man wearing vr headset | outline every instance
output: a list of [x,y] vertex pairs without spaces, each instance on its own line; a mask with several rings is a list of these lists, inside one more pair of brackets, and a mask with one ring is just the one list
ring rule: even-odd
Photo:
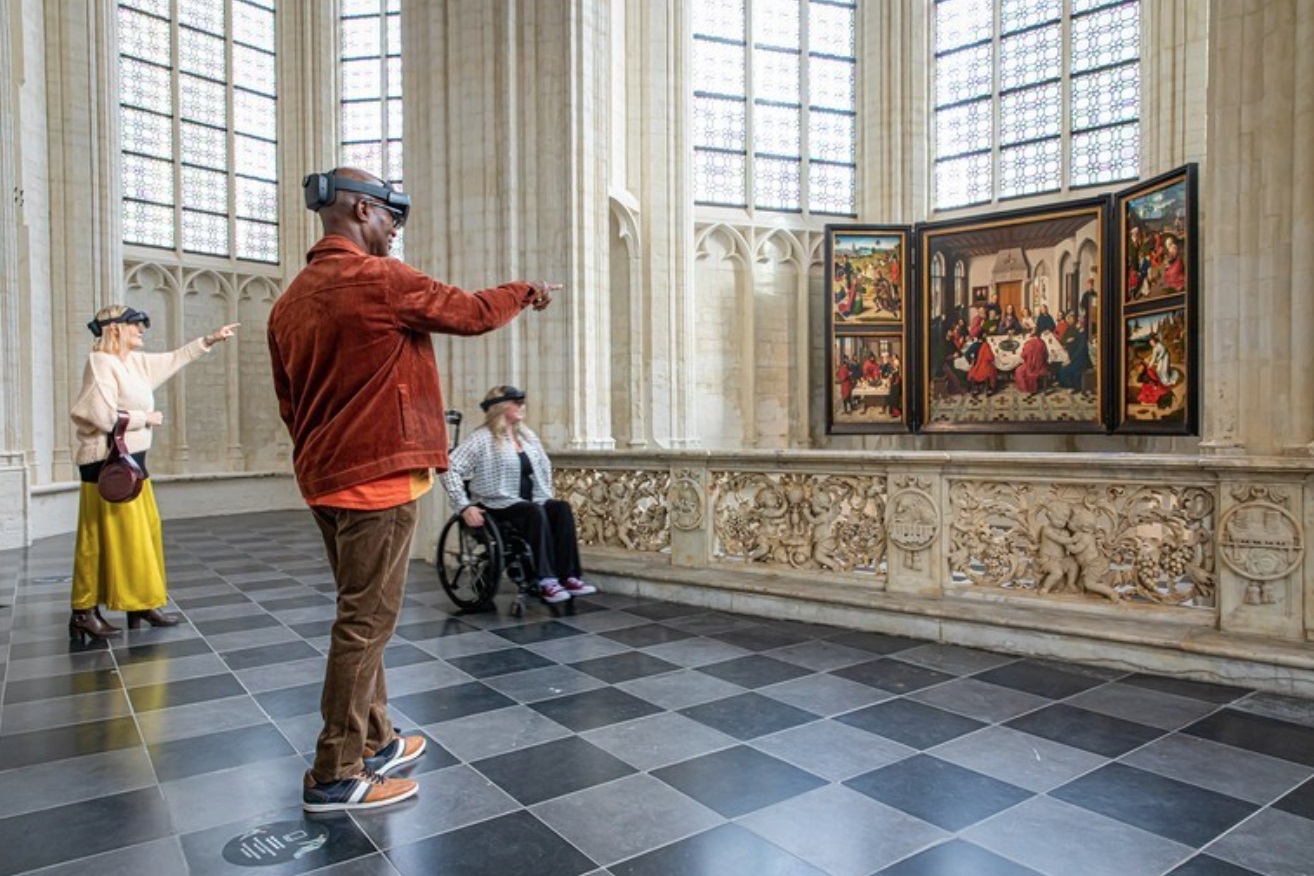
[[305,178],[306,206],[319,215],[325,234],[307,255],[308,262],[271,309],[268,332],[275,389],[282,417],[292,436],[296,479],[321,531],[337,586],[338,599],[321,703],[324,724],[303,789],[303,808],[312,812],[383,807],[416,795],[417,783],[387,774],[424,754],[423,735],[399,736],[388,716],[383,654],[400,612],[419,497],[432,488],[432,473],[448,467],[444,410],[431,333],[477,335],[505,325],[525,308],[546,309],[558,284],[517,281],[474,293],[441,283],[387,255],[410,210],[410,198],[365,171],[345,168]]

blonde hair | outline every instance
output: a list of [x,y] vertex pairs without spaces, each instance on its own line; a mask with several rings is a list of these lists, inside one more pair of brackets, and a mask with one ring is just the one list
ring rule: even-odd
[[[490,432],[497,443],[501,443],[507,430],[506,416],[508,410],[519,402],[512,400],[507,400],[493,405],[487,410],[483,424]],[[513,387],[505,385],[493,386],[485,395],[483,402],[503,396]],[[515,429],[518,436],[524,435],[521,425],[517,422]]]
[[[94,339],[92,351],[114,354],[121,352],[123,346],[121,333],[126,325],[122,323],[110,323],[101,325],[102,334]],[[118,304],[112,304],[102,308],[95,314],[95,320],[102,323],[116,318],[124,314],[128,309],[126,305]]]

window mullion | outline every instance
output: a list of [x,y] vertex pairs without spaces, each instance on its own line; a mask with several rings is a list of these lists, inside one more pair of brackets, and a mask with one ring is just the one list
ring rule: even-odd
[[1062,13],[1060,37],[1061,74],[1060,91],[1060,178],[1062,190],[1067,190],[1071,185],[1072,176],[1071,155],[1072,143],[1071,110],[1072,88],[1072,60],[1071,37],[1072,31],[1071,8],[1071,0],[1062,0]]
[[756,156],[755,93],[754,73],[756,49],[754,44],[753,17],[754,0],[745,0],[745,27],[744,40],[745,86],[744,90],[745,112],[745,168],[744,191],[746,208],[750,216],[756,216],[756,183],[755,172]]
[[227,223],[228,257],[235,260],[238,254],[236,222],[237,208],[236,175],[236,125],[235,86],[233,20],[233,0],[224,0],[225,8],[225,80],[226,143],[227,147],[225,175],[227,186],[227,201],[228,219]]
[[171,161],[173,184],[172,210],[174,249],[176,256],[182,258],[184,242],[183,235],[182,209],[184,201],[182,184],[181,81],[179,66],[180,53],[179,0],[174,0],[171,4],[169,69],[172,107],[172,152]]
[[811,151],[810,146],[811,111],[810,78],[810,67],[811,61],[808,4],[808,0],[800,0],[800,34],[799,95],[800,99],[799,118],[800,131],[799,150],[799,198],[801,213],[805,217],[811,215],[810,174]]
[[990,191],[992,200],[999,200],[1001,189],[1002,150],[1000,144],[1002,133],[1002,0],[995,0],[992,4],[992,68],[991,91],[991,148],[990,171]]

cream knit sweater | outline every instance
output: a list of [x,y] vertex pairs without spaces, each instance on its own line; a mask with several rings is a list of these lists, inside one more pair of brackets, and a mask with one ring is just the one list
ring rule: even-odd
[[103,460],[109,455],[108,435],[116,423],[118,410],[128,411],[130,418],[125,439],[130,452],[136,453],[150,449],[153,431],[147,426],[146,415],[155,410],[153,390],[165,382],[180,369],[208,352],[203,339],[197,339],[172,352],[158,354],[133,352],[124,360],[114,353],[92,352],[84,370],[83,385],[70,413],[78,443],[74,463],[83,465]]

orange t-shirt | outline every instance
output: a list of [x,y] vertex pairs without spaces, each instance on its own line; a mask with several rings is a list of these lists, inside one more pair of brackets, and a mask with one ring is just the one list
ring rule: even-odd
[[307,500],[309,506],[324,506],[357,510],[383,510],[405,504],[429,492],[433,484],[432,469],[419,469],[391,473],[380,478]]

